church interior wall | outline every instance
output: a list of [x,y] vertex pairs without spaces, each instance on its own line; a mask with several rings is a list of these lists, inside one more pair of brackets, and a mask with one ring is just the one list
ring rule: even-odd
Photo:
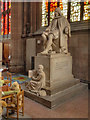
[[77,78],[78,78],[82,80],[88,80],[88,31],[86,30],[82,31],[84,30],[80,31],[72,32],[72,36],[69,42],[69,50],[72,56],[73,66],[72,64],[73,68],[73,73],[76,79]]

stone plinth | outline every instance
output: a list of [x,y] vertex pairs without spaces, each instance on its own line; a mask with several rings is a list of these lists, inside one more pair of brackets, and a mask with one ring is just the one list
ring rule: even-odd
[[81,84],[79,79],[75,79],[72,74],[72,56],[69,54],[58,54],[46,55],[42,55],[38,54],[40,55],[35,56],[35,69],[37,69],[37,66],[41,64],[44,66],[44,71],[46,75],[46,89],[45,87],[47,94],[48,95],[43,97],[39,96],[38,96],[27,90],[24,84],[22,87],[23,88],[25,92],[25,96],[42,104],[43,105],[44,105],[50,108],[57,107],[55,106],[59,105],[67,100],[71,99],[71,98],[81,94],[81,92],[83,92],[87,87],[87,85],[82,83]]
[[24,85],[23,84],[22,89],[24,89],[24,92],[25,96],[35,101],[36,101],[49,108],[53,108],[56,107],[61,104],[68,100],[69,100],[74,97],[76,97],[76,96],[81,94],[87,89],[87,85],[82,83],[78,83],[80,84],[74,85],[71,87],[69,87],[69,88],[59,92],[56,94],[54,94],[50,96],[48,95],[43,97],[39,96],[37,96],[34,94],[30,92],[26,89]]
[[37,69],[37,67],[40,63],[41,64],[44,66],[44,70],[46,75],[46,88],[48,95],[51,95],[63,90],[72,86],[80,82],[78,81],[80,80],[76,80],[73,78],[72,71],[72,56],[69,55],[71,54],[64,55],[66,54],[57,54],[47,55],[49,56],[45,55],[40,55],[39,53],[39,55],[35,57],[35,69]]

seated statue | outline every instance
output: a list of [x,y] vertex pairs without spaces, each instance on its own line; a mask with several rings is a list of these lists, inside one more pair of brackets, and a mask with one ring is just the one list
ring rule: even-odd
[[70,25],[66,18],[63,16],[62,17],[61,10],[59,7],[55,9],[54,19],[52,21],[48,28],[44,31],[42,35],[43,39],[44,47],[44,51],[40,53],[43,54],[48,54],[51,50],[51,52],[54,51],[57,53],[59,52],[59,53],[61,52],[68,53],[68,49],[67,42],[68,38],[71,36]]
[[29,89],[29,91],[36,93],[38,95],[45,96],[46,94],[45,90],[41,90],[44,88],[45,88],[45,74],[43,70],[43,68],[44,70],[43,65],[38,65],[38,70],[34,70],[33,73],[32,77],[31,78],[33,79],[25,84],[27,86],[25,87]]

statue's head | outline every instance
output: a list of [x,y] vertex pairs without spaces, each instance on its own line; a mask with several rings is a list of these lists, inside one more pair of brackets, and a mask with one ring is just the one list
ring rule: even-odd
[[38,65],[38,72],[44,71],[42,70],[44,69],[43,65]]
[[61,10],[58,6],[55,10],[55,17],[61,16],[62,15]]

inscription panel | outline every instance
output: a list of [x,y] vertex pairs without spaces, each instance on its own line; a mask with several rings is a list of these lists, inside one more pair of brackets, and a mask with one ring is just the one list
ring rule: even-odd
[[56,70],[62,69],[68,66],[68,61],[64,61],[62,62],[56,62],[55,69]]

